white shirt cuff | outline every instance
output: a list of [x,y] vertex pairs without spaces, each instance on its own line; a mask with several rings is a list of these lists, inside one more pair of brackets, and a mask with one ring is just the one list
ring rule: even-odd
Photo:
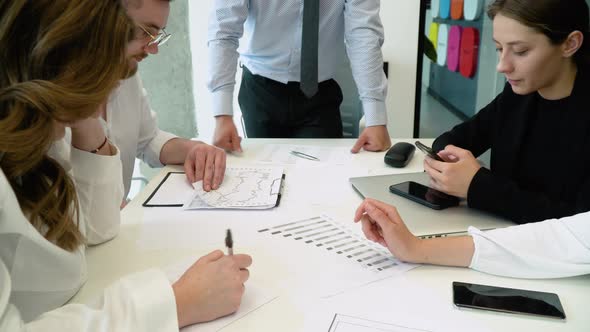
[[117,147],[113,145],[116,150],[115,155],[110,156],[94,154],[87,151],[77,149],[73,147],[71,149],[71,163],[74,176],[77,182],[82,181],[87,183],[102,184],[112,182],[113,175],[122,174],[122,166],[120,156],[120,151]]
[[370,126],[387,125],[387,112],[386,107],[384,102],[378,101],[371,101],[364,100],[362,103],[363,109],[365,116],[366,127]]
[[155,269],[147,271],[135,274],[124,278],[119,286],[123,289],[127,288],[131,290],[127,295],[136,308],[135,314],[138,324],[131,324],[131,326],[135,325],[137,331],[179,331],[175,297],[170,283],[163,272]]
[[470,263],[469,268],[475,269],[476,266],[479,259],[479,254],[481,249],[480,246],[480,237],[481,231],[473,226],[469,226],[468,229],[468,234],[472,237],[474,245],[474,251],[471,262]]
[[148,151],[152,151],[151,155],[146,153],[144,157],[146,162],[152,167],[161,167],[165,166],[160,162],[160,154],[163,146],[170,140],[178,137],[178,136],[168,132],[158,129],[158,131],[156,135],[150,142],[147,148]]
[[216,91],[211,94],[212,98],[212,112],[214,116],[228,115],[231,116],[233,115],[233,89],[227,89],[225,90],[220,90]]

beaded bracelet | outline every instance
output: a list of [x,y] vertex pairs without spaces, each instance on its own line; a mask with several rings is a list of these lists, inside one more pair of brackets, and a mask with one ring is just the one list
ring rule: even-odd
[[89,151],[94,154],[95,154],[99,152],[101,148],[102,149],[104,147],[108,140],[108,139],[105,135],[105,138],[103,142],[97,149]]

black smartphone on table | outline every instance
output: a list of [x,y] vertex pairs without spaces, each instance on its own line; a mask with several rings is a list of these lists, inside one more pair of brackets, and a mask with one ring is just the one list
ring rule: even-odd
[[416,148],[417,147],[423,152],[430,157],[436,160],[440,161],[444,161],[443,159],[436,154],[432,148],[427,146],[419,141],[416,141],[415,144]]
[[557,319],[566,319],[565,312],[557,294],[535,291],[500,287],[460,282],[453,282],[453,303],[458,307],[478,309],[509,313],[523,314],[546,317]]
[[390,192],[424,205],[435,210],[441,210],[450,207],[459,205],[459,198],[455,197],[413,181],[408,181],[402,183],[391,185],[389,188]]

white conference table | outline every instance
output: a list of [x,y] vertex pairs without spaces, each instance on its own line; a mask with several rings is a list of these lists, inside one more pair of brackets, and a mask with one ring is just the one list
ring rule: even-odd
[[[388,323],[414,328],[423,331],[457,331],[461,330],[498,331],[588,331],[590,324],[588,301],[590,293],[590,276],[548,280],[527,280],[498,277],[463,268],[420,266],[405,273],[344,292],[331,301],[298,296],[296,288],[280,287],[274,300],[225,327],[222,331],[328,331],[328,326],[315,323],[316,315],[333,315],[329,306],[334,305],[333,312],[368,319],[380,319]],[[194,222],[175,222],[172,208],[145,208],[141,205],[169,171],[180,171],[180,167],[165,167],[138,196],[123,209],[120,233],[114,240],[87,249],[88,281],[71,302],[87,302],[99,295],[105,287],[127,274],[151,268],[166,268],[181,260],[200,257],[214,249],[223,249],[223,236],[219,229],[233,228],[237,252],[251,253],[254,259],[250,280],[266,281],[269,287],[290,272],[277,269],[276,262],[281,256],[280,247],[275,253],[259,249],[255,243],[240,244],[239,229],[261,220],[279,223],[295,220],[299,216],[326,213],[340,222],[352,223],[354,211],[363,199],[347,184],[346,177],[366,174],[376,175],[423,171],[423,155],[418,149],[409,165],[400,169],[388,167],[383,162],[383,153],[362,152],[352,156],[348,165],[304,166],[285,165],[287,190],[278,207],[266,212],[248,211],[191,211]],[[451,286],[453,281],[460,281],[558,293],[568,318],[564,321],[472,310],[459,310],[453,306]],[[286,140],[248,139],[243,141],[244,152],[241,156],[228,155],[228,166],[255,164],[255,155],[267,144],[278,143],[327,147],[352,147],[353,139],[327,140]],[[319,195],[306,195],[305,191],[320,189]],[[322,193],[330,193],[330,199],[322,198]],[[190,241],[190,232],[195,235],[195,241]],[[430,145],[432,140],[420,140]],[[360,233],[360,227],[351,226]],[[210,241],[199,241],[206,238]]]

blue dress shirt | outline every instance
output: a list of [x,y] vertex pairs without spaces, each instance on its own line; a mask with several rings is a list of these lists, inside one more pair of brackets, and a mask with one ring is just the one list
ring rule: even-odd
[[[214,116],[234,114],[232,104],[238,58],[252,73],[283,83],[300,80],[300,60],[303,0],[215,0],[209,21],[208,40],[210,65],[209,69],[208,86],[213,96],[213,112]],[[351,63],[353,75],[359,91],[367,126],[385,125],[387,121],[385,101],[387,92],[387,82],[383,70],[383,58],[381,49],[384,39],[383,28],[379,14],[380,0],[319,0],[320,4],[319,57],[319,82],[334,78],[338,66],[342,65],[346,51]],[[238,41],[243,37],[242,44]]]

